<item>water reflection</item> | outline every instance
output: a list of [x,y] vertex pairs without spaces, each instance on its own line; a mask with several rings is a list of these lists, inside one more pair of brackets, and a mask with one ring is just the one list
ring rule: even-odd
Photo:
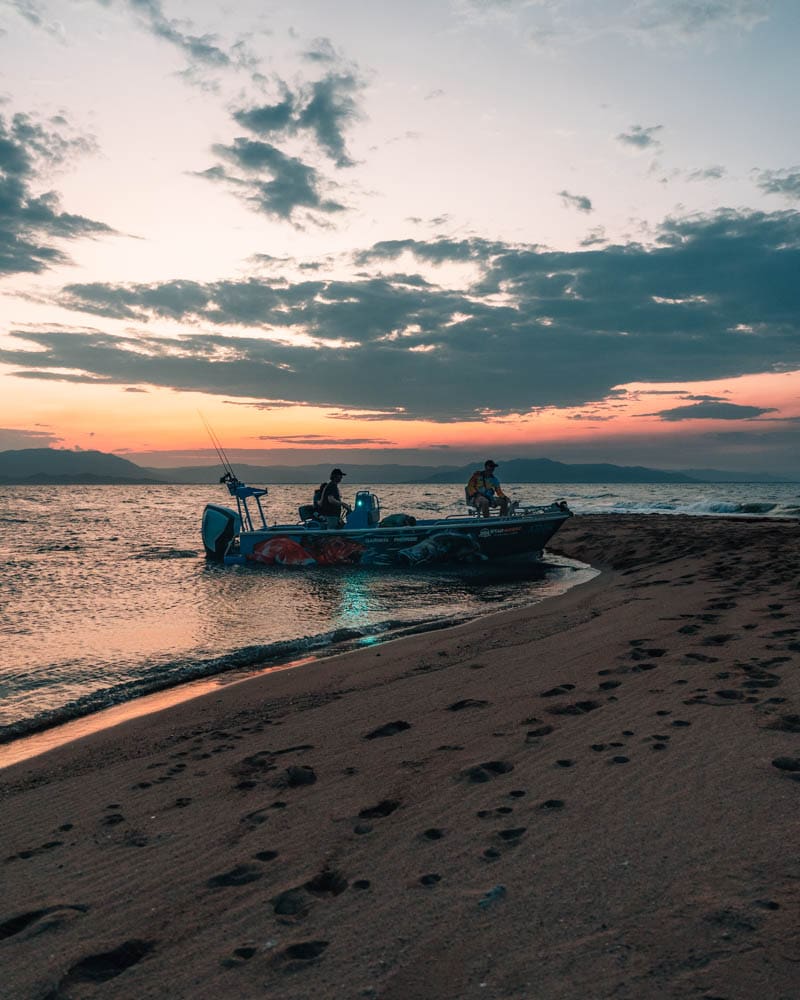
[[[340,629],[382,634],[388,628],[437,619],[463,619],[496,605],[540,599],[550,578],[535,562],[519,567],[486,564],[413,570],[315,567],[302,571],[207,564],[200,551],[199,516],[205,502],[215,497],[213,487],[49,487],[36,492],[0,487],[0,557],[3,567],[3,601],[0,605],[0,636],[4,637],[0,676],[6,695],[0,710],[0,726],[121,685],[183,678],[192,664],[221,659],[244,648],[308,641],[315,648]],[[450,488],[391,487],[383,490],[389,510],[448,513],[457,505]],[[269,518],[290,518],[309,488],[285,487]]]

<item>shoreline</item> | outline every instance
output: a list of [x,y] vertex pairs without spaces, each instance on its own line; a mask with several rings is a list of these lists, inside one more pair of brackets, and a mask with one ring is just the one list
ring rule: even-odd
[[655,1000],[713,995],[733,1000],[795,996],[800,943],[796,920],[800,874],[791,845],[800,784],[800,523],[661,515],[583,515],[564,525],[549,549],[603,569],[600,576],[538,605],[499,612],[460,625],[316,660],[303,668],[248,679],[72,743],[0,771],[1,855],[7,889],[0,920],[0,948],[9,950],[9,987],[17,996],[94,995],[106,981],[115,998],[158,998],[167,980],[173,996],[378,997],[382,1000],[504,998]]
[[[198,662],[195,675],[188,678],[175,676],[156,681],[133,680],[121,683],[119,687],[82,696],[78,702],[40,713],[30,718],[0,725],[0,770],[105,728],[112,728],[124,721],[160,711],[227,686],[286,669],[293,669],[311,662],[416,635],[447,629],[499,613],[504,613],[504,609],[493,608],[467,617],[454,617],[404,622],[397,621],[390,628],[340,629],[323,642],[324,636],[307,637],[301,640],[277,641],[268,647],[247,646],[216,658]],[[561,596],[574,586],[580,586],[585,580],[564,578],[557,583],[550,582],[538,599],[517,607],[533,607],[542,601]],[[100,697],[144,687],[142,693],[127,698],[122,696],[108,704],[94,707]],[[598,572],[588,565],[578,564],[563,567],[590,579]],[[291,654],[279,653],[278,647],[297,646]]]

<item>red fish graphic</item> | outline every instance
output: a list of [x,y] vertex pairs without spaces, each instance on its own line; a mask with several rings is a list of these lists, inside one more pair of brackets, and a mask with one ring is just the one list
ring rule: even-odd
[[341,537],[334,537],[329,539],[320,539],[315,550],[316,559],[319,565],[330,565],[353,564],[360,562],[360,557],[364,550],[364,546],[357,542]]
[[316,561],[300,544],[285,536],[278,536],[256,544],[251,557],[253,561],[271,565],[294,566],[305,566],[314,565]]

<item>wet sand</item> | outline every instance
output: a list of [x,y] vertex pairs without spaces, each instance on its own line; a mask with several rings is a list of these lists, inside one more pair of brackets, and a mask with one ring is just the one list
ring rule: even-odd
[[535,607],[504,612],[454,629],[415,636],[247,681],[99,733],[0,771],[0,967],[0,996],[12,998],[356,998],[556,998],[794,1000],[800,992],[800,860],[796,851],[800,776],[800,528],[799,522],[655,516],[577,516],[555,537],[552,550],[602,568],[599,578]]

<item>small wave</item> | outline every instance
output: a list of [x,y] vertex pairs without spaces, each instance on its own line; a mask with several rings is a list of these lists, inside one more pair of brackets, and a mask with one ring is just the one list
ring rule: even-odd
[[319,657],[340,652],[344,649],[371,641],[379,641],[448,626],[456,622],[449,620],[420,619],[415,621],[387,621],[363,629],[343,628],[303,638],[242,647],[219,656],[201,660],[181,659],[144,668],[140,677],[117,684],[112,687],[91,692],[55,708],[43,710],[30,717],[0,726],[0,745],[52,728],[137,698],[186,683],[237,670],[275,666],[312,654]]
[[152,547],[136,554],[132,558],[146,561],[166,559],[182,559],[195,558],[199,555],[197,550]]

